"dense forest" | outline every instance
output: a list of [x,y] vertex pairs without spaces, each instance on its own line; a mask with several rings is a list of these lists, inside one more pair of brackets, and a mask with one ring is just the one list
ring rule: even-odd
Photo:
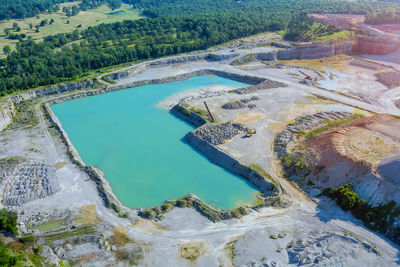
[[[14,18],[18,19],[36,16],[40,13],[46,11],[50,13],[60,10],[59,4],[65,2],[73,2],[76,0],[0,0],[0,20],[10,19]],[[121,6],[121,2],[118,0],[81,0],[78,6],[79,10],[86,10],[94,8],[106,3],[113,9],[117,8]]]
[[384,11],[378,10],[380,11],[376,11],[366,14],[366,17],[365,22],[369,24],[399,24],[400,22],[400,11],[388,10],[382,10]]
[[297,16],[293,16],[290,22],[287,27],[286,35],[284,36],[286,40],[299,41],[311,41],[313,37],[327,36],[341,31],[341,30],[333,26],[316,22],[308,17],[307,18],[307,14],[301,14]]
[[[277,31],[287,29],[287,37],[291,39],[297,39],[312,25],[311,21],[305,18],[305,14],[319,12],[348,13],[369,13],[380,3],[365,3],[330,0],[250,0],[244,1],[222,0],[216,1],[212,0],[128,0],[134,7],[142,9],[151,18],[107,24],[103,24],[80,31],[48,37],[42,42],[37,43],[31,39],[21,39],[15,51],[8,53],[8,57],[0,60],[0,96],[20,90],[78,79],[97,69],[137,60],[142,60],[203,49],[235,39],[267,31]],[[315,35],[336,32],[335,28],[328,27],[316,28]],[[400,10],[400,4],[391,3],[389,7],[395,10]],[[66,45],[74,41],[73,45]]]

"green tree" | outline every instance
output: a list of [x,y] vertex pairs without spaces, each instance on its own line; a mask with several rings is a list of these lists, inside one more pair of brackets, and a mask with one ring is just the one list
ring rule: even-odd
[[19,26],[17,22],[14,22],[13,25],[13,30],[16,31]]
[[11,51],[11,47],[8,45],[7,45],[3,47],[3,50],[4,54],[9,54]]

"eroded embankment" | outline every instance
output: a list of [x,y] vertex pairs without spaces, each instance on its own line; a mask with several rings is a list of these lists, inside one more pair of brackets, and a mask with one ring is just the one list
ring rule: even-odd
[[0,131],[1,131],[7,127],[12,123],[15,112],[14,105],[12,101],[8,101],[2,105],[0,105],[1,109],[0,114]]
[[65,145],[67,149],[67,154],[72,163],[76,165],[79,169],[87,174],[95,183],[100,196],[103,200],[106,207],[113,208],[117,213],[122,211],[121,210],[122,205],[112,191],[112,189],[108,181],[104,177],[101,171],[92,166],[88,166],[83,162],[74,146],[71,142],[67,134],[62,127],[62,125],[49,106],[49,103],[44,103],[42,107],[45,115],[49,119],[50,123],[55,123],[56,125],[55,129],[57,130],[60,136],[61,140]]
[[275,150],[282,163],[288,177],[307,189],[316,188],[338,187],[348,183],[352,183],[356,192],[371,205],[385,204],[393,200],[400,203],[400,196],[398,192],[400,188],[400,176],[391,170],[396,167],[396,161],[385,167],[386,172],[381,172],[382,164],[391,158],[400,157],[400,136],[397,130],[400,126],[400,119],[387,115],[377,115],[366,118],[360,118],[354,115],[343,113],[330,113],[326,112],[299,118],[284,131],[278,135],[275,141]]
[[351,211],[355,217],[363,221],[365,225],[375,231],[380,232],[399,244],[400,238],[398,225],[400,221],[400,193],[400,176],[398,172],[400,165],[400,134],[397,130],[400,126],[400,119],[393,116],[380,114],[365,118],[349,114],[337,118],[342,113],[325,112],[299,118],[277,137],[275,141],[275,149],[285,171],[286,176],[314,196],[324,195],[336,200],[343,209]]

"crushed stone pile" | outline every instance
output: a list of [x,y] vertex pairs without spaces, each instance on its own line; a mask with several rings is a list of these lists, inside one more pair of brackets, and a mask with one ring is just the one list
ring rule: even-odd
[[248,104],[249,102],[259,100],[259,97],[255,96],[252,96],[254,97],[243,99],[238,101],[227,103],[222,106],[223,109],[239,109],[247,107],[251,109],[256,107],[256,105],[254,104]]
[[51,177],[54,177],[55,171],[53,167],[43,162],[28,161],[17,166],[14,172],[7,180],[3,188],[3,195],[4,197],[2,201],[3,205],[8,206],[18,206],[37,199],[44,198],[55,193],[59,190],[59,187],[51,181]]
[[266,80],[258,84],[243,88],[241,88],[234,90],[235,93],[240,94],[248,94],[256,92],[256,91],[269,89],[283,87],[287,87],[287,84],[280,82],[275,81],[267,79]]
[[207,124],[194,130],[193,134],[197,136],[201,139],[213,145],[217,145],[222,144],[227,140],[239,134],[244,133],[249,130],[241,124],[237,123],[227,122],[216,125]]

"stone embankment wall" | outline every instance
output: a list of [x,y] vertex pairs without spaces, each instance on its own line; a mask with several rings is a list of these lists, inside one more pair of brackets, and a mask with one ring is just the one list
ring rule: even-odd
[[288,49],[284,49],[267,53],[258,53],[254,54],[257,60],[262,61],[288,60],[299,59],[312,59],[328,57],[343,54],[371,54],[384,55],[395,51],[400,47],[400,43],[392,41],[374,38],[361,37],[356,40],[350,40],[346,42],[337,44],[333,43],[320,43],[305,45],[301,45]]
[[[212,162],[247,179],[259,188],[261,192],[265,195],[270,195],[275,194],[279,191],[275,186],[264,177],[260,174],[254,171],[249,167],[243,164],[226,153],[221,150],[218,146],[213,145],[207,138],[204,138],[204,132],[212,131],[212,128],[218,127],[220,131],[220,125],[214,125],[206,124],[192,131],[185,136],[185,141],[205,156]],[[232,128],[227,125],[228,130]],[[223,132],[221,135],[224,136]],[[208,136],[206,133],[206,137]]]
[[15,115],[15,111],[13,102],[9,101],[6,103],[5,103],[4,107],[1,107],[0,105],[1,110],[0,111],[0,131],[1,131],[6,128],[6,127],[12,123],[13,117]]
[[112,189],[108,181],[104,177],[101,171],[92,166],[86,166],[84,162],[83,162],[74,146],[70,141],[67,134],[63,129],[61,123],[55,115],[50,108],[48,104],[57,103],[57,100],[43,105],[44,112],[51,122],[58,124],[56,128],[60,135],[63,143],[67,146],[67,153],[71,161],[89,176],[95,183],[100,196],[103,200],[106,207],[111,207],[117,212],[119,212],[123,206],[121,204],[115,195],[113,194]]
[[120,86],[115,86],[108,88],[97,90],[87,91],[77,94],[69,96],[61,97],[51,101],[50,104],[60,103],[74,99],[90,96],[102,94],[109,92],[140,86],[155,84],[169,83],[172,82],[184,80],[192,77],[206,75],[215,75],[226,78],[254,85],[262,82],[266,80],[266,79],[254,76],[243,75],[221,71],[209,69],[205,69],[201,70],[165,78],[157,79],[145,80],[122,85]]
[[116,72],[105,76],[110,79],[122,79],[139,73],[151,67],[160,67],[169,65],[174,64],[179,64],[198,61],[204,60],[209,61],[220,61],[229,59],[234,58],[239,55],[234,53],[232,54],[216,53],[198,53],[200,54],[195,54],[179,56],[175,56],[156,60],[152,61],[146,62],[136,65],[134,69],[127,71]]
[[93,86],[93,81],[85,81],[83,82],[71,83],[58,85],[56,86],[48,87],[30,91],[18,94],[18,95],[11,96],[9,99],[10,100],[14,103],[18,103],[22,101],[30,99],[36,97],[53,94],[59,93],[67,91],[83,89],[84,88]]
[[281,50],[277,51],[277,55],[276,58],[280,60],[299,59],[311,59],[325,57],[329,57],[342,54],[346,54],[351,53],[353,48],[354,42],[346,42],[339,44],[315,44],[309,45],[299,46],[286,50]]
[[400,47],[400,43],[399,42],[382,39],[365,37],[360,37],[357,42],[354,46],[352,52],[364,54],[370,54],[383,55],[394,52],[395,51]]
[[[354,44],[357,42],[355,41],[350,41],[345,43],[337,44],[321,43],[313,44],[301,45],[293,47],[289,49],[283,49],[270,52],[266,53],[258,53],[252,54],[256,60],[261,61],[291,60],[294,59],[313,59],[318,58],[329,57],[342,54],[348,54],[352,53]],[[249,60],[247,55],[236,60],[235,63],[238,62],[244,65]]]
[[[116,90],[125,89],[131,87],[141,86],[145,85],[154,84],[168,83],[188,79],[197,76],[214,75],[250,84],[254,85],[260,83],[266,79],[253,76],[243,75],[232,73],[221,71],[210,69],[204,69],[196,71],[187,73],[175,76],[168,77],[160,79],[145,80],[122,85],[113,87],[108,90]],[[117,76],[122,77],[128,76],[131,74],[125,74],[123,73]],[[111,77],[110,75],[109,78],[113,78],[114,73]]]
[[194,112],[192,112],[188,110],[180,104],[177,104],[170,110],[171,114],[172,114],[177,117],[188,122],[196,127],[198,127],[206,123],[206,120],[202,117]]

